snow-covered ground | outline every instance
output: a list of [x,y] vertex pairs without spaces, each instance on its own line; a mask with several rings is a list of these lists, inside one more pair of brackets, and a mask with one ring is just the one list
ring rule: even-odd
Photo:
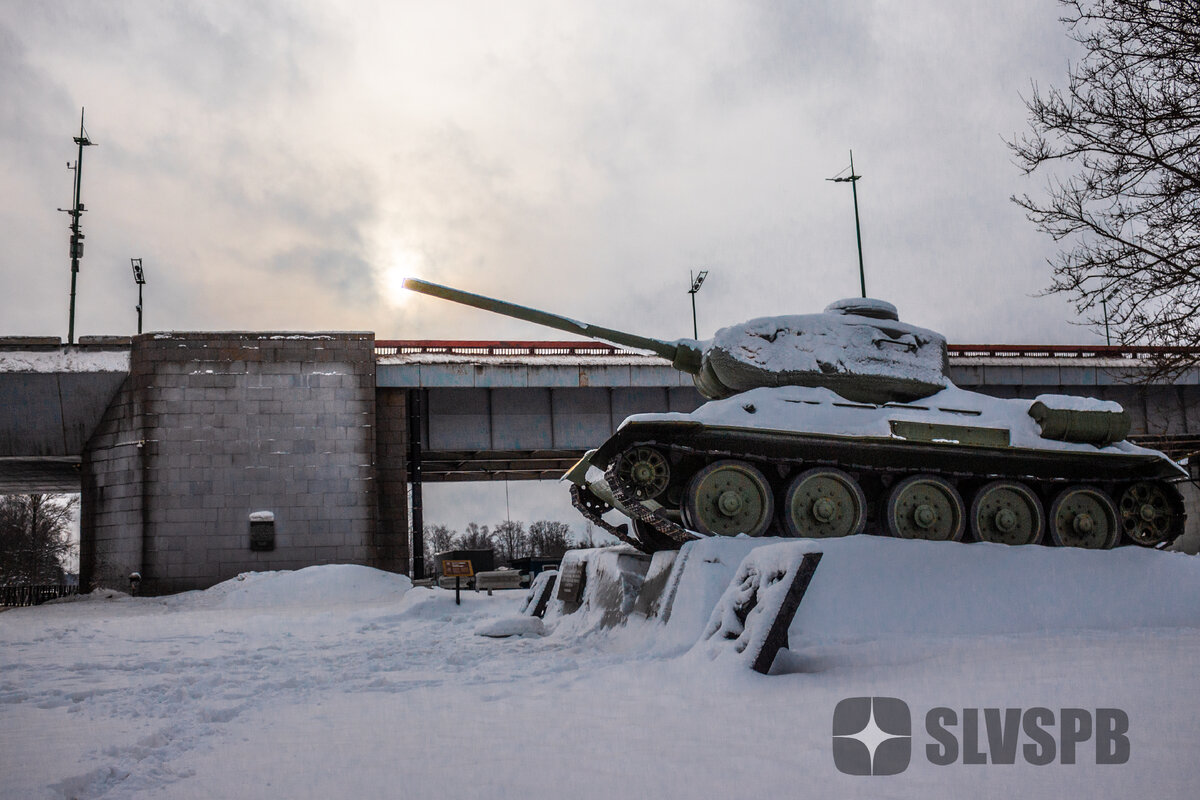
[[[1108,553],[854,538],[820,544],[825,556],[791,629],[792,647],[769,677],[751,673],[736,659],[710,659],[711,647],[691,647],[750,543],[743,539],[692,545],[669,622],[635,619],[615,630],[595,629],[596,612],[546,617],[546,634],[494,640],[475,633],[502,628],[523,604],[524,592],[465,593],[458,607],[452,591],[412,588],[405,578],[350,565],[248,575],[209,590],[164,598],[92,597],[0,614],[0,798],[417,798],[1048,797],[1195,797],[1200,779],[1200,705],[1196,692],[1200,645],[1200,559],[1128,548]],[[1079,746],[1077,764],[1029,765],[1018,751],[1017,763],[935,766],[926,757],[925,713],[942,706],[958,710],[980,708],[1121,709],[1129,718],[1127,763],[1096,765],[1092,739]],[[863,696],[899,697],[912,708],[912,762],[899,776],[857,777],[839,773],[831,756],[831,718],[839,700]]]

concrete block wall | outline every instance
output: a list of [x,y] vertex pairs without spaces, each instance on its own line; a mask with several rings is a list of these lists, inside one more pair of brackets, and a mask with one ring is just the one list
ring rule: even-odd
[[[380,541],[375,474],[375,383],[372,334],[177,333],[144,335],[133,342],[129,379],[85,455],[85,486],[92,485],[93,580],[114,581],[130,562],[124,555],[140,548],[144,592],[163,593],[206,587],[248,570],[294,569],[323,563],[392,564],[395,544]],[[275,549],[270,551],[250,551],[249,514],[269,510],[275,515]],[[132,462],[106,448],[124,433],[143,441]],[[140,490],[140,504],[125,500]]]
[[379,511],[379,568],[409,574],[410,549],[408,528],[407,467],[409,442],[407,420],[408,416],[407,389],[380,389],[376,390],[376,468]]
[[81,585],[86,590],[94,585],[127,588],[129,573],[142,571],[142,537],[146,464],[143,409],[140,395],[133,390],[132,381],[127,377],[106,410],[83,452],[81,464],[81,531],[80,556]]

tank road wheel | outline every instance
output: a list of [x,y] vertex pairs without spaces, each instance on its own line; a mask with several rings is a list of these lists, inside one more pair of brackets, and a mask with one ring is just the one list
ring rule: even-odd
[[971,506],[969,518],[972,532],[979,541],[992,542],[1011,545],[1035,544],[1041,541],[1045,526],[1045,517],[1041,502],[1029,488],[1020,483],[1004,481],[996,481],[985,486],[977,493]]
[[1062,491],[1052,503],[1049,512],[1049,528],[1052,539],[1056,545],[1095,549],[1109,549],[1115,545],[1121,534],[1116,507],[1108,496],[1099,489],[1089,486],[1075,486]]
[[1135,543],[1144,546],[1153,546],[1168,541],[1174,536],[1176,524],[1176,511],[1169,495],[1162,485],[1149,482],[1140,482],[1131,485],[1121,495],[1118,504],[1122,528],[1126,536]]
[[798,475],[790,482],[784,497],[782,518],[788,536],[816,538],[838,537],[860,533],[865,525],[865,495],[854,478],[840,470],[829,468],[813,468]]
[[917,475],[905,479],[894,486],[888,498],[886,518],[889,533],[898,538],[946,541],[960,541],[965,529],[965,510],[962,498],[952,484],[940,477],[929,475]]
[[670,480],[670,469],[666,457],[657,449],[646,446],[637,446],[629,449],[621,453],[617,473],[623,483],[634,495],[639,500],[648,500],[656,497],[665,490]]
[[741,533],[760,537],[769,527],[773,513],[773,501],[771,489],[766,479],[758,469],[748,463],[732,460],[722,460],[708,465],[695,474],[689,483],[683,503],[684,516],[691,527],[703,534],[732,536]]

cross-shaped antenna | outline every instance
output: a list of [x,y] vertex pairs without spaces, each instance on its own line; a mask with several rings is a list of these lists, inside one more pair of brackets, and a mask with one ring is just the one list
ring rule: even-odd
[[[701,287],[708,273],[706,269],[691,277],[691,285],[688,294],[691,295],[693,318],[694,338],[698,338],[698,332],[696,318],[695,296]],[[692,276],[691,270],[688,275]]]
[[87,135],[84,126],[84,109],[81,108],[80,134],[72,139],[78,146],[77,159],[73,167],[69,162],[67,166],[75,172],[73,201],[70,209],[57,209],[68,213],[72,217],[70,242],[71,274],[68,344],[74,344],[74,332],[76,293],[76,284],[80,260],[83,254],[83,241],[85,237],[81,230],[81,215],[86,209],[81,200],[82,157],[84,147],[94,145]]
[[865,276],[863,261],[861,235],[856,187],[857,181],[864,177],[854,172],[853,154],[851,149],[850,156],[849,176],[843,174],[848,170],[844,170],[836,176],[825,180],[836,182],[851,182],[854,205],[859,264],[860,270],[860,284],[862,297],[866,299]]

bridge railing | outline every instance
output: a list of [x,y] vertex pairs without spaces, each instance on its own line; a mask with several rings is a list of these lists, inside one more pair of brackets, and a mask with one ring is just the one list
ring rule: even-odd
[[581,341],[502,341],[480,340],[376,340],[375,347],[376,356],[419,354],[448,355],[540,356],[545,355],[616,356],[628,355],[629,351],[615,346],[602,343]]
[[[567,355],[604,357],[627,355],[629,351],[612,345],[583,341],[510,341],[488,340],[376,340],[375,351],[377,357],[408,354],[514,356]],[[1200,348],[1187,347],[1096,345],[1019,345],[949,344],[950,358],[992,357],[1003,358],[1095,358],[1135,360],[1167,355],[1200,357]]]
[[950,357],[1067,358],[1095,358],[1136,360],[1165,356],[1185,356],[1200,357],[1199,347],[1098,345],[998,345],[976,344],[948,344]]

